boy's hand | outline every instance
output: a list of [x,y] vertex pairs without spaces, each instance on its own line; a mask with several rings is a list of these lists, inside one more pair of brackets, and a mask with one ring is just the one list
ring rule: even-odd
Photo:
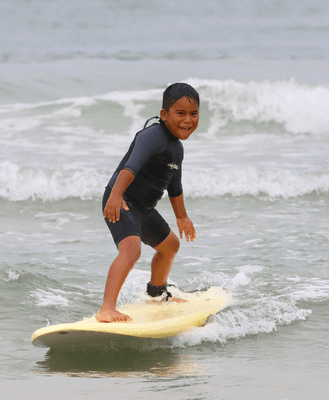
[[193,242],[196,237],[196,231],[191,220],[186,216],[186,217],[181,218],[177,218],[177,225],[179,230],[180,238],[183,239],[183,233],[185,233],[186,240],[189,241],[187,242],[192,241]]
[[129,208],[123,197],[119,196],[112,195],[112,192],[106,204],[104,211],[104,218],[107,218],[110,222],[114,223],[120,220],[120,212],[121,208],[124,208],[128,212]]

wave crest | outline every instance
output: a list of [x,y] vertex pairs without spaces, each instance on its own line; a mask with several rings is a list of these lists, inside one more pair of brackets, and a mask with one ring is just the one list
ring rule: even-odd
[[44,201],[57,201],[72,197],[76,197],[85,200],[91,199],[100,196],[108,180],[108,176],[98,171],[88,168],[78,169],[53,167],[41,169],[34,167],[27,167],[21,168],[11,162],[6,162],[0,165],[0,197],[12,201],[25,201],[29,199],[35,200],[40,199]]
[[271,198],[287,198],[301,196],[313,193],[329,193],[329,171],[317,172],[294,171],[288,170],[260,170],[254,167],[247,167],[245,168],[226,168],[219,170],[192,171],[184,177],[184,192],[191,197],[218,197],[226,195],[239,196],[248,195],[257,196],[265,196]]
[[239,82],[234,80],[210,80],[190,79],[189,81],[200,93],[203,102],[207,104],[209,110],[214,114],[210,117],[209,134],[232,122],[249,121],[255,124],[273,122],[284,127],[286,131],[296,134],[301,133],[313,133],[318,134],[329,133],[329,87],[325,85],[312,85],[298,82],[293,78],[289,80],[275,81],[264,80],[260,81]]
[[[329,194],[329,171],[312,172],[283,170],[260,170],[254,167],[246,168],[225,168],[218,170],[191,170],[184,172],[184,192],[185,196],[194,198],[207,197],[215,198],[227,195],[237,196],[250,195],[257,197],[266,197],[271,199],[296,197],[314,193]],[[23,201],[30,200],[57,201],[73,197],[87,200],[101,197],[110,176],[111,172],[88,168],[52,167],[42,169],[34,167],[20,167],[12,163],[6,162],[0,165],[0,198],[6,199],[10,201]]]

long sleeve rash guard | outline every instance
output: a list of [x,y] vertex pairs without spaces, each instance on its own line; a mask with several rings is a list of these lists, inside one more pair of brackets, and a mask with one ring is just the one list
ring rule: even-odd
[[109,181],[109,186],[113,187],[120,171],[123,169],[128,169],[136,176],[125,192],[124,197],[128,200],[135,202],[144,209],[150,209],[154,207],[161,198],[166,189],[170,197],[176,197],[182,194],[181,172],[181,168],[183,157],[183,148],[182,144],[166,127],[162,121],[159,123],[155,123],[149,127],[142,130],[137,133],[127,152],[121,161],[118,167]]

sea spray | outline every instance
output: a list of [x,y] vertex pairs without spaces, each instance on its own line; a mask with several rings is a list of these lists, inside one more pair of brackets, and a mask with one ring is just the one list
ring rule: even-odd
[[[329,87],[325,85],[314,85],[299,82],[293,79],[287,80],[270,80],[242,82],[233,80],[205,80],[192,78],[185,80],[199,91],[201,100],[201,125],[208,134],[219,134],[222,129],[229,125],[232,130],[235,124],[250,122],[256,127],[265,123],[275,124],[287,132],[294,134],[329,134]],[[62,99],[32,104],[0,105],[0,132],[17,132],[33,129],[41,125],[46,126],[56,121],[63,122],[84,120],[89,110],[93,110],[94,115],[98,116],[102,110],[104,121],[112,113],[111,109],[117,113],[121,111],[122,120],[128,119],[130,125],[126,133],[132,135],[142,128],[146,118],[160,111],[163,89],[150,89],[141,91],[118,91],[97,95]],[[202,120],[207,116],[207,121]]]
[[[215,198],[227,195],[236,196],[248,195],[271,199],[284,198],[284,199],[302,196],[313,193],[320,194],[329,194],[329,172],[325,170],[317,171],[297,171],[285,169],[273,170],[266,170],[253,167],[246,168],[198,169],[192,169],[184,171],[184,193],[186,197],[196,198],[205,197]],[[28,167],[20,167],[13,163],[5,162],[0,165],[0,198],[6,199],[10,201],[38,200],[49,201],[57,201],[69,198],[77,198],[83,200],[100,199],[104,189],[113,171],[109,171],[84,167],[80,168],[67,167],[50,167],[46,168]]]

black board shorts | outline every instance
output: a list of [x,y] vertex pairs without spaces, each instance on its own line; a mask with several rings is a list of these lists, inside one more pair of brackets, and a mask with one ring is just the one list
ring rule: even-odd
[[[110,230],[113,237],[114,241],[117,246],[124,238],[131,236],[139,236],[142,242],[154,248],[165,240],[168,236],[170,232],[170,228],[168,224],[156,209],[147,210],[140,207],[132,201],[125,199],[126,202],[129,208],[129,212],[122,208],[120,211],[120,220],[112,224],[106,217],[105,221]],[[102,206],[103,212],[111,192],[111,188],[107,187],[104,194]]]

